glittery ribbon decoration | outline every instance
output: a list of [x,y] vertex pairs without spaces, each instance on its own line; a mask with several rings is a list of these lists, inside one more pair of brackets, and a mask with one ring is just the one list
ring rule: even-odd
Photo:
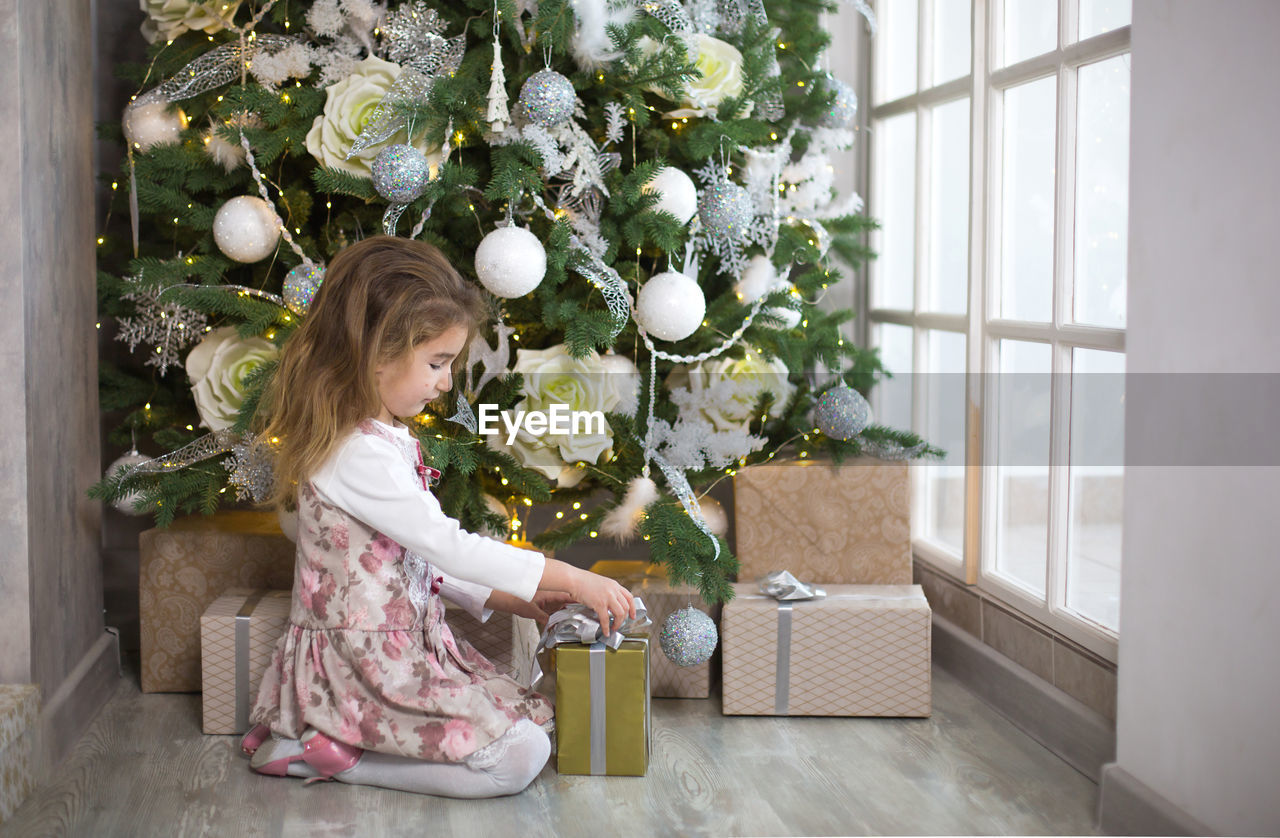
[[[739,32],[748,17],[765,27],[769,22],[762,0],[718,0],[717,6],[722,28],[731,33]],[[770,122],[776,122],[785,115],[780,92],[776,90],[767,90],[757,95],[756,101],[760,109],[760,116]],[[770,41],[769,62],[766,74],[770,79],[780,76],[780,70],[776,56],[776,52],[772,45],[776,44],[780,30],[775,28],[769,34]]]
[[[576,234],[570,233],[570,245],[581,257],[581,262],[571,267],[590,282],[602,295],[613,319],[610,332],[610,339],[615,339],[631,318],[632,302],[625,282],[614,268],[604,263],[602,259],[585,246]],[[555,213],[548,208],[540,196],[534,194],[533,200],[542,210],[548,219],[554,223],[556,219]]]
[[425,104],[436,79],[442,75],[452,75],[460,66],[465,50],[465,34],[446,39],[440,35],[446,25],[423,0],[415,0],[391,13],[381,29],[388,59],[402,66],[402,71],[372,112],[365,127],[350,148],[348,158],[384,141],[409,124],[404,107]]
[[634,597],[636,616],[624,618],[606,638],[596,614],[584,604],[574,603],[565,606],[550,616],[535,650],[527,683],[530,689],[536,685],[543,675],[538,659],[540,653],[561,644],[576,643],[589,644],[602,643],[605,647],[616,651],[629,634],[639,633],[651,627],[653,624],[641,597]]
[[865,18],[870,35],[875,36],[878,30],[878,24],[876,15],[874,11],[866,0],[842,0],[852,5],[855,10]]
[[862,454],[884,460],[908,460],[917,458],[927,447],[928,443],[921,443],[909,447],[905,447],[897,443],[887,442],[874,442],[863,439],[861,442]]
[[448,417],[448,421],[454,422],[463,426],[473,435],[477,433],[478,424],[473,411],[464,393],[459,392],[457,398],[457,406],[455,415]]
[[711,542],[714,550],[713,561],[718,560],[720,553],[719,540],[711,531],[702,514],[700,505],[683,472],[671,465],[661,455],[654,452],[650,457],[663,473],[672,492],[680,502],[695,525]]
[[229,430],[221,430],[201,437],[189,444],[167,454],[146,461],[121,471],[120,485],[136,475],[174,472],[194,464],[231,451],[240,440],[240,436]]
[[200,56],[155,89],[169,101],[175,102],[194,97],[242,78],[243,69],[260,53],[272,54],[302,42],[298,37],[251,33],[247,37],[226,43]]
[[287,304],[281,296],[258,289],[240,285],[227,284],[223,285],[207,285],[191,283],[178,283],[167,287],[165,291],[175,288],[182,288],[215,292],[234,291],[239,296],[251,296],[274,304],[287,310]]
[[684,7],[676,0],[647,0],[639,6],[644,11],[661,22],[671,31],[682,33],[695,31],[693,23]]

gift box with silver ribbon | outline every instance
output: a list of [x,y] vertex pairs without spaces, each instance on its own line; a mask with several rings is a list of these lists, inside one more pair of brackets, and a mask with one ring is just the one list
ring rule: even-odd
[[646,633],[651,625],[643,601],[636,598],[637,618],[627,620],[607,638],[603,637],[593,613],[580,605],[571,605],[553,614],[539,644],[539,651],[550,648],[554,654],[557,745],[557,770],[563,774],[643,776],[647,770],[650,748],[649,639]]
[[721,622],[722,651],[723,714],[732,715],[929,716],[931,712],[931,612],[920,585],[825,585],[823,589],[800,581],[786,572],[774,572],[751,584],[735,584],[735,598],[725,605]]
[[291,591],[273,590],[231,588],[210,604],[200,619],[202,692],[202,731],[207,734],[236,734],[249,730],[248,716],[252,703],[256,698],[259,684],[279,638],[285,631],[291,609]]

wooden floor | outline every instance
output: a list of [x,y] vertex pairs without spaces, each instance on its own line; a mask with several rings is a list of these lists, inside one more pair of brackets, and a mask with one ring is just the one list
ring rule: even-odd
[[742,717],[721,717],[718,699],[653,701],[653,753],[648,776],[598,778],[558,775],[551,763],[526,791],[514,797],[479,801],[458,801],[334,783],[304,784],[297,779],[256,776],[238,752],[238,737],[201,735],[199,695],[140,694],[136,676],[127,677],[70,757],[0,830],[15,836],[416,836],[499,838],[562,836],[642,838],[649,835],[1094,834],[1095,785],[1000,717],[946,673],[934,667],[934,717],[916,720]]

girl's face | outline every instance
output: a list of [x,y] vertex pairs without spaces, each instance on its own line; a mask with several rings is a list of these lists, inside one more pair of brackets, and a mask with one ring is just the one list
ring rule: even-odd
[[431,340],[417,345],[408,357],[379,365],[375,372],[382,409],[377,419],[389,424],[395,416],[415,416],[423,411],[427,404],[452,388],[451,364],[463,349],[467,336],[466,327],[457,324]]

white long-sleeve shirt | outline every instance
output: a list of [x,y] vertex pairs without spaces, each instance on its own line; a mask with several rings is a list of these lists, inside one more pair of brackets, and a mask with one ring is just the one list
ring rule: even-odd
[[[545,556],[463,530],[457,521],[445,515],[433,493],[423,489],[419,479],[394,442],[356,430],[311,478],[311,483],[322,498],[426,559],[444,578],[440,593],[484,620],[483,605],[493,588],[527,601],[533,597],[544,571]],[[411,446],[413,440],[406,427],[381,424]]]

